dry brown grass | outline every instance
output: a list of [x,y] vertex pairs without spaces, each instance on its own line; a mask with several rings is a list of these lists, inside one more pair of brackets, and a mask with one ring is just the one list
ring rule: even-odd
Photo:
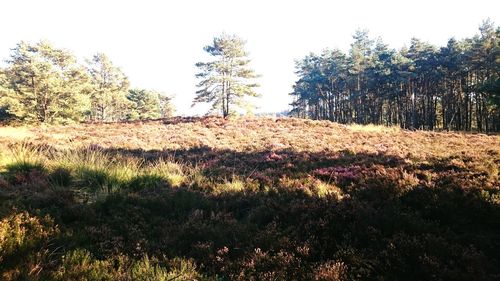
[[92,146],[117,149],[169,150],[207,147],[218,150],[228,149],[239,152],[288,149],[311,152],[348,150],[353,152],[382,153],[410,159],[415,158],[422,160],[429,157],[445,157],[457,154],[488,158],[500,154],[500,137],[490,135],[440,132],[408,131],[391,127],[351,125],[347,126],[325,121],[317,121],[288,118],[277,119],[271,118],[238,118],[227,120],[215,117],[178,119],[129,123],[89,124],[82,124],[62,126],[34,127],[0,127],[0,143],[5,145],[10,142],[24,140],[35,144],[50,145],[57,148],[72,148]]

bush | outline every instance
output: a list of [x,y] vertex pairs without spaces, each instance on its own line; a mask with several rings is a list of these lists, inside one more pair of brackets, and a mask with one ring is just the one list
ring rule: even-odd
[[41,270],[41,266],[48,257],[48,248],[49,241],[59,234],[59,229],[54,223],[53,219],[48,216],[39,218],[26,212],[10,215],[0,221],[0,273],[3,280],[31,279]]
[[46,185],[47,181],[47,173],[46,169],[43,164],[34,162],[23,161],[19,162],[16,162],[6,165],[6,177],[7,181],[14,185],[31,185],[35,184],[42,187]]

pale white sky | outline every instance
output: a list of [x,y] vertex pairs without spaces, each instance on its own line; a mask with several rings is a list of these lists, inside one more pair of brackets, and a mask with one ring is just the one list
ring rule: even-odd
[[46,38],[56,46],[71,50],[81,61],[99,51],[107,54],[128,76],[133,86],[159,90],[174,95],[177,114],[191,115],[203,112],[204,107],[190,108],[196,89],[195,63],[207,59],[202,48],[221,32],[234,33],[247,40],[247,47],[255,70],[261,75],[259,92],[263,95],[257,102],[261,112],[273,112],[287,109],[290,101],[288,94],[296,78],[294,74],[294,60],[301,58],[310,52],[318,52],[327,47],[336,47],[347,50],[351,41],[351,36],[357,28],[368,28],[373,37],[381,36],[391,47],[399,48],[408,43],[413,36],[437,45],[445,45],[448,38],[454,36],[458,39],[473,36],[482,20],[489,17],[498,25],[500,21],[500,1],[491,0],[459,1],[418,0],[406,1],[349,1],[317,0],[287,1],[255,0],[251,1],[231,0],[192,0],[162,1],[144,0],[130,1],[74,0],[70,1],[2,0],[0,4],[0,59],[5,60],[18,41],[23,40],[35,42]]

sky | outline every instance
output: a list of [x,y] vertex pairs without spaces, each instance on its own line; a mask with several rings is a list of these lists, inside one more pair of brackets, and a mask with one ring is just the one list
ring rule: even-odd
[[363,1],[305,0],[301,1],[257,0],[250,1],[234,0],[178,0],[167,1],[139,0],[135,1],[75,0],[70,1],[2,0],[0,4],[0,57],[2,61],[8,58],[10,51],[21,40],[36,42],[43,39],[50,41],[54,46],[71,50],[82,62],[97,52],[104,52],[129,78],[132,87],[152,89],[173,95],[177,115],[194,115],[206,113],[207,106],[191,106],[196,90],[195,63],[209,59],[202,49],[223,32],[237,35],[247,41],[246,48],[250,55],[252,66],[261,76],[258,81],[261,86],[257,91],[263,96],[255,101],[257,112],[277,112],[289,109],[290,95],[293,83],[297,78],[294,73],[294,61],[312,52],[320,52],[327,48],[338,48],[347,51],[352,41],[352,35],[356,29],[368,29],[373,38],[380,37],[393,48],[400,48],[409,44],[411,38],[415,37],[436,45],[445,45],[450,36],[458,39],[474,36],[483,20],[489,18],[500,25],[500,1],[488,0],[462,1],[415,0],[411,1]]

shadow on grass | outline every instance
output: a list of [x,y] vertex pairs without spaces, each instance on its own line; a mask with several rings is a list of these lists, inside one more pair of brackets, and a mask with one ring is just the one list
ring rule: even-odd
[[[148,176],[136,176],[125,184],[129,186],[91,203],[80,203],[72,181],[54,188],[37,189],[37,184],[20,185],[16,182],[2,191],[2,218],[11,213],[25,211],[40,218],[49,215],[61,231],[50,236],[50,246],[31,246],[1,258],[22,263],[22,256],[42,247],[62,253],[75,249],[85,248],[98,258],[116,257],[123,254],[135,259],[144,255],[169,258],[182,257],[193,259],[203,273],[231,280],[311,280],[319,276],[340,274],[345,280],[492,280],[500,276],[500,208],[498,203],[499,189],[469,188],[480,184],[481,178],[472,183],[469,178],[442,161],[422,167],[392,155],[342,152],[330,153],[295,152],[290,150],[254,152],[218,151],[203,147],[194,149],[169,151],[105,150],[111,156],[142,158],[151,162],[161,159],[171,159],[200,167],[207,179],[215,184],[229,178],[239,177],[248,187],[257,183],[258,189],[221,192],[196,188],[184,184],[175,189],[163,183],[164,179]],[[341,189],[342,196],[328,195],[319,196],[309,190],[323,181]],[[86,185],[102,184],[101,179],[111,176],[102,172],[88,175]],[[442,178],[464,176],[463,186],[458,181],[444,182]],[[422,174],[429,171],[435,174],[429,178]]]
[[160,159],[173,159],[178,162],[185,163],[202,168],[207,176],[214,178],[226,178],[232,175],[247,177],[256,172],[266,172],[272,177],[286,176],[293,178],[300,178],[316,169],[331,167],[361,166],[370,167],[376,165],[393,168],[397,167],[404,168],[409,167],[404,159],[391,155],[367,153],[353,153],[347,150],[332,152],[325,151],[319,152],[297,152],[291,149],[281,150],[269,150],[253,152],[244,152],[229,150],[218,150],[205,146],[187,149],[167,150],[117,149],[101,149],[111,155],[127,156],[139,158],[151,163]]

